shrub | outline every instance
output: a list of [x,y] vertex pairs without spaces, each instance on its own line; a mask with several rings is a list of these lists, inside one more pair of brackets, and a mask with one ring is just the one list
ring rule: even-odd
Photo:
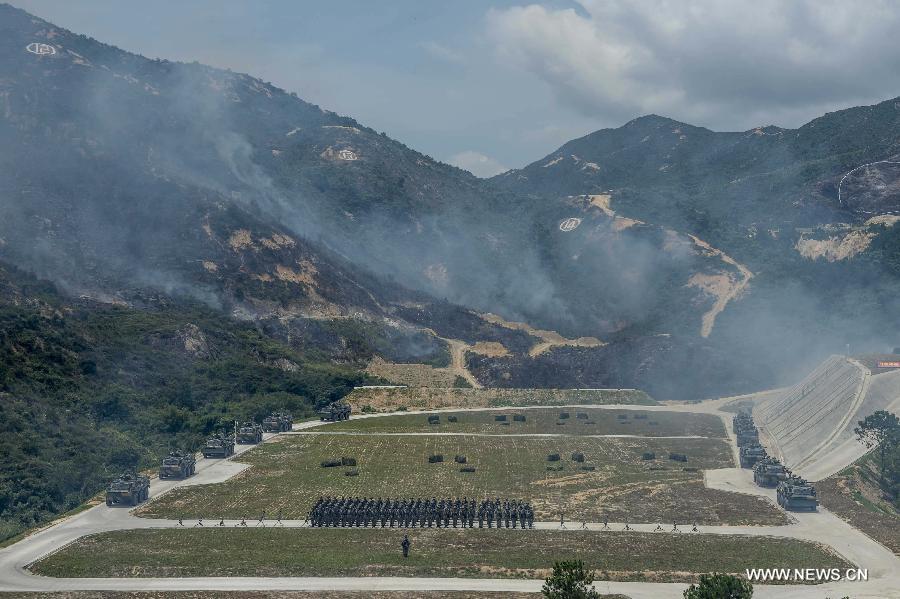
[[439,463],[443,462],[443,455],[441,454],[436,454],[428,457],[428,462],[431,463]]
[[353,469],[351,470],[345,471],[345,476],[357,476],[359,475],[359,471],[357,469]]
[[513,416],[513,420],[517,422],[525,422],[527,417],[523,414],[517,414]]
[[441,423],[440,422],[440,417],[437,415],[430,415],[427,417],[427,421],[429,425],[433,425]]
[[465,473],[473,473],[476,471],[475,467],[471,466],[464,466],[459,469],[460,472]]
[[576,462],[580,463],[585,461],[585,457],[583,453],[581,452],[575,452],[571,454],[571,459]]
[[458,422],[458,417],[454,415],[455,416],[448,416],[447,420],[451,423],[455,423]]
[[586,471],[594,471],[596,470],[596,466],[592,465],[582,465],[579,469]]
[[675,461],[683,462],[687,462],[688,460],[687,456],[683,454],[674,453],[670,453],[669,455],[669,459]]
[[628,416],[627,414],[618,414],[617,417],[617,419],[622,420],[627,420]]
[[558,461],[561,459],[559,453],[554,453],[552,454],[548,454],[547,459],[547,461],[552,461],[550,462]]
[[600,595],[593,587],[594,577],[593,573],[585,569],[583,561],[565,561],[555,562],[551,574],[545,580],[541,593],[546,599],[599,599]]
[[645,414],[635,414],[634,416],[633,414],[633,419],[647,419],[649,415]]
[[463,464],[467,463],[467,459],[466,456],[462,455],[456,455],[454,459],[456,463]]
[[350,457],[342,457],[341,460],[341,465],[344,466],[356,466],[357,462],[356,458]]
[[644,452],[642,455],[641,459],[646,461],[647,460],[654,460],[656,457],[654,452]]
[[338,459],[332,459],[326,460],[321,462],[321,467],[326,468],[335,467],[339,467],[343,465],[342,460]]
[[683,594],[684,599],[750,599],[753,594],[753,588],[750,582],[737,576],[727,574],[715,573],[701,575],[699,583],[691,585]]
[[507,415],[503,414],[499,415],[495,415],[494,418],[495,421],[503,422],[507,421]]
[[587,420],[588,418],[588,414],[586,413],[578,412],[580,413],[576,413],[576,419],[582,419]]
[[559,419],[562,420],[570,418],[570,413],[568,412],[560,412],[559,415]]

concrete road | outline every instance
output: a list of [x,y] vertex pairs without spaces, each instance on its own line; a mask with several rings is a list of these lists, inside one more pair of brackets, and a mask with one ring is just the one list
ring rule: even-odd
[[[72,591],[79,590],[144,591],[207,590],[236,591],[295,590],[402,591],[445,590],[468,591],[539,591],[542,583],[538,580],[376,577],[350,578],[288,577],[264,578],[240,577],[164,578],[49,578],[30,574],[28,565],[66,546],[84,535],[122,529],[179,527],[177,521],[138,518],[125,508],[109,507],[101,504],[43,529],[0,551],[0,591]],[[887,549],[826,510],[815,513],[792,514],[792,523],[785,526],[719,526],[701,527],[702,534],[738,534],[804,539],[828,545],[850,562],[868,570],[869,581],[831,583],[824,585],[755,585],[755,597],[797,599],[851,596],[857,599],[900,597],[900,559]],[[197,474],[186,481],[151,481],[151,500],[178,486],[221,482],[242,471],[247,466],[231,460],[200,459],[197,463]],[[598,582],[595,587],[603,593],[621,593],[636,599],[680,597],[685,584],[621,582]],[[705,480],[708,487],[773,498],[773,491],[756,487],[748,470],[729,468],[705,472]],[[718,411],[734,397],[709,402],[652,406],[568,406],[694,412],[720,415],[730,431],[730,414]],[[633,523],[629,526],[637,531],[652,532],[657,524]],[[304,430],[327,424],[312,421],[296,424],[294,430]],[[557,522],[541,522],[535,526],[540,529],[559,529]],[[573,534],[582,532],[581,523],[569,523],[566,530]],[[587,530],[603,530],[603,523],[587,523]],[[303,522],[285,521],[283,526],[303,528]],[[237,456],[254,446],[236,446]],[[620,531],[624,523],[609,523],[609,528]],[[206,526],[218,524],[218,518],[204,522]],[[678,527],[691,535],[688,524]],[[389,414],[373,414],[360,417],[381,417]],[[194,526],[197,522],[185,522],[185,529]],[[238,521],[225,521],[227,526],[236,526]],[[257,521],[247,521],[248,526],[255,527]],[[266,441],[277,435],[266,434]]]

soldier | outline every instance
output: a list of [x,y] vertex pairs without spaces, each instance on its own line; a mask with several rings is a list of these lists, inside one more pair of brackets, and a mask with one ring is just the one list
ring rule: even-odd
[[609,529],[608,522],[608,518],[609,517],[605,516],[603,521],[603,525],[602,529]]
[[673,521],[673,527],[672,532],[679,532],[677,526],[677,522],[675,521]]
[[265,517],[265,511],[263,511],[260,516],[257,523],[257,527],[261,526],[265,527],[265,521],[264,523]]
[[404,535],[403,541],[401,543],[402,552],[404,558],[408,558],[410,546],[411,544],[408,538],[408,535]]
[[699,530],[696,523],[694,523],[692,528],[690,532],[699,533]]
[[196,526],[203,527],[203,519],[201,516],[199,519],[198,517],[198,522]]
[[657,524],[656,529],[655,527],[654,532],[659,532],[663,531],[663,529],[660,524]]
[[282,513],[280,509],[277,514],[276,521],[276,526],[283,526],[282,519]]
[[178,522],[177,526],[181,526],[182,528],[184,526],[182,517],[180,516],[179,515]]
[[224,517],[221,517],[219,522],[216,526],[223,527],[225,526]]
[[623,530],[627,531],[631,531],[632,530],[629,525],[626,518],[625,526]]
[[560,526],[559,524],[560,529],[565,529],[566,527],[564,523],[564,515],[561,511],[560,514]]
[[238,526],[242,527],[246,527],[247,525],[244,517],[242,517]]

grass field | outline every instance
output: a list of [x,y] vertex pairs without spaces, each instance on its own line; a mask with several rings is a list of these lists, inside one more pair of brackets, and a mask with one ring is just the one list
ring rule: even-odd
[[419,410],[426,409],[517,406],[595,405],[626,404],[654,405],[658,403],[644,392],[635,390],[504,389],[500,388],[478,389],[452,388],[409,388],[355,388],[346,398],[352,405],[355,412],[368,411],[395,411],[399,409]]
[[[427,414],[410,414],[354,419],[330,425],[327,431],[402,432],[431,433],[436,432],[504,434],[636,435],[645,436],[697,436],[725,438],[726,432],[721,419],[710,414],[602,408],[547,408],[547,409],[472,411],[438,413],[439,424],[429,424]],[[526,417],[525,422],[514,421],[514,414]],[[496,416],[506,416],[506,421],[496,421]],[[568,414],[568,418],[559,418],[562,413]],[[457,418],[456,422],[448,421],[451,416]]]
[[[567,520],[650,522],[696,522],[702,524],[780,524],[786,521],[782,513],[763,499],[704,488],[701,472],[684,472],[682,467],[713,468],[732,466],[731,453],[726,441],[717,439],[660,439],[648,438],[421,436],[303,434],[286,436],[253,449],[239,459],[253,466],[226,483],[177,488],[146,505],[139,514],[152,517],[225,518],[257,517],[262,511],[288,519],[303,518],[319,495],[406,497],[509,497],[532,501],[538,520],[557,520],[562,509]],[[322,468],[321,461],[345,456],[357,458],[359,476],[345,476],[346,468]],[[453,456],[463,454],[476,473],[462,473]],[[569,457],[575,451],[584,452],[585,463],[596,470],[586,471]],[[688,464],[668,460],[669,451],[687,454]],[[429,464],[426,457],[443,453],[444,463]],[[659,459],[644,462],[641,457],[644,451],[654,451]],[[561,453],[561,461],[547,462],[550,453]],[[548,471],[555,464],[561,471]]]
[[692,581],[696,574],[711,571],[741,573],[746,568],[787,567],[846,568],[850,564],[816,544],[788,539],[696,534],[490,530],[416,530],[408,532],[412,545],[409,559],[402,558],[399,545],[403,533],[366,530],[231,529],[193,530],[151,529],[112,532],[86,537],[32,566],[34,572],[45,576],[78,577],[303,576],[511,577],[544,578],[555,559],[580,559],[597,571],[598,579],[678,581]]

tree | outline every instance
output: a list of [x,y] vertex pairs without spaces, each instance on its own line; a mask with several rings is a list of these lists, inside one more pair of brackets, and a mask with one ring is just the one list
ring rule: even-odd
[[749,581],[737,576],[719,573],[701,575],[699,584],[693,584],[683,592],[684,599],[750,599],[753,594],[753,587]]
[[599,599],[599,594],[592,586],[594,579],[593,572],[585,570],[583,561],[579,560],[554,562],[552,574],[546,579],[542,589],[543,596],[549,599]]
[[880,485],[885,487],[886,457],[890,451],[900,440],[900,419],[894,414],[883,410],[879,410],[862,420],[858,422],[858,426],[854,429],[857,439],[869,449],[877,446],[879,451]]

